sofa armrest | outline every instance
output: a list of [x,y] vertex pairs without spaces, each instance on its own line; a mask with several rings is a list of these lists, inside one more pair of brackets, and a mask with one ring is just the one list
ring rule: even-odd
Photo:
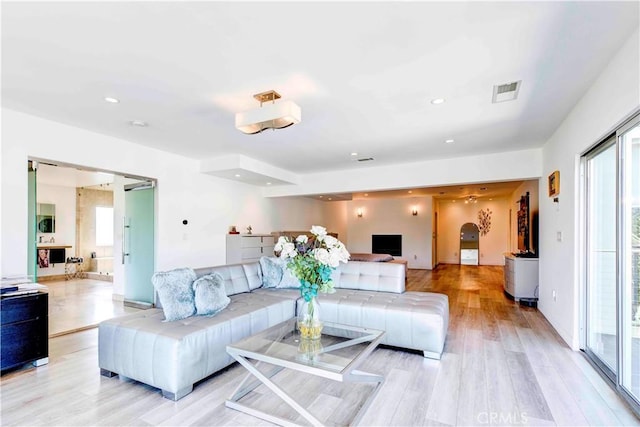
[[405,293],[405,266],[401,264],[377,262],[367,262],[351,261],[345,264],[341,264],[333,273],[332,277],[335,288],[400,293]]

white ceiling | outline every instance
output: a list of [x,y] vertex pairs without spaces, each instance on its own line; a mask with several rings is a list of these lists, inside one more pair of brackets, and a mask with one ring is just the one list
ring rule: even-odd
[[[3,106],[198,159],[208,159],[226,155],[242,155],[293,173],[317,172],[541,147],[621,45],[639,25],[639,2],[278,2],[2,2],[2,102]],[[273,88],[302,107],[302,123],[285,129],[247,136],[234,128],[234,112],[258,106],[251,95]],[[492,85],[523,80],[518,101],[491,104]],[[145,128],[129,126],[131,119],[149,122]],[[105,95],[119,98],[120,104],[104,103]],[[359,164],[355,157],[373,157],[376,161]],[[431,105],[430,100],[440,97],[447,99],[443,105]]]

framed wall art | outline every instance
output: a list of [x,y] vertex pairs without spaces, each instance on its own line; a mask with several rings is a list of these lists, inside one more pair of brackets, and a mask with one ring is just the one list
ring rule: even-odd
[[560,175],[559,171],[554,171],[553,173],[549,175],[548,180],[548,191],[549,197],[556,197],[559,195],[560,191]]

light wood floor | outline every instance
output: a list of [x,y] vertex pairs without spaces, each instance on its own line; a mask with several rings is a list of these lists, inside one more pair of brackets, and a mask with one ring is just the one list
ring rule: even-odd
[[[383,374],[387,379],[361,421],[362,425],[398,426],[447,425],[640,425],[638,420],[615,393],[580,354],[569,349],[537,310],[521,307],[504,297],[502,290],[502,267],[440,266],[435,272],[411,270],[408,282],[409,290],[444,292],[450,296],[451,322],[442,361],[429,360],[416,353],[386,348],[378,348],[361,368],[366,371]],[[226,408],[223,403],[246,373],[241,366],[235,365],[197,384],[193,392],[176,403],[162,398],[159,390],[138,383],[115,378],[100,377],[97,365],[97,330],[90,330],[50,339],[50,365],[7,374],[1,378],[1,425],[195,425],[264,425],[268,423]],[[343,425],[353,416],[370,390],[369,385],[347,385],[282,371],[276,379],[327,425]],[[262,387],[247,397],[252,404],[298,422],[303,422]]]
[[113,284],[109,282],[89,279],[75,279],[71,280],[53,281],[43,283],[49,288],[49,333],[51,337],[64,333],[94,327],[101,321],[139,310],[124,306],[122,302],[113,300]]

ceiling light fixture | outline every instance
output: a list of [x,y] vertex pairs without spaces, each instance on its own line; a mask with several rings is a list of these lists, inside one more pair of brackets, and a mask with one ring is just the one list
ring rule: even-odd
[[431,104],[436,105],[443,104],[445,101],[445,99],[441,98],[436,98],[434,99],[430,100]]
[[472,203],[477,203],[477,197],[473,195],[469,195],[465,200],[465,204]]
[[[273,90],[265,92],[254,95],[254,97],[260,104],[260,108],[258,108],[236,114],[235,119],[235,125],[237,129],[246,134],[256,134],[268,129],[281,129],[301,122],[301,110],[299,106],[291,101],[281,101],[277,103],[275,101],[281,98],[279,94]],[[262,105],[270,100],[271,104]]]
[[241,175],[239,174],[235,174],[236,179],[237,178],[241,177]]
[[128,123],[132,126],[141,127],[147,127],[148,125],[148,123],[140,120],[133,120]]
[[121,102],[116,98],[110,97],[105,97],[104,100],[105,101],[109,103],[117,103]]
[[445,140],[445,143],[449,144],[454,142],[454,139],[449,139]]

